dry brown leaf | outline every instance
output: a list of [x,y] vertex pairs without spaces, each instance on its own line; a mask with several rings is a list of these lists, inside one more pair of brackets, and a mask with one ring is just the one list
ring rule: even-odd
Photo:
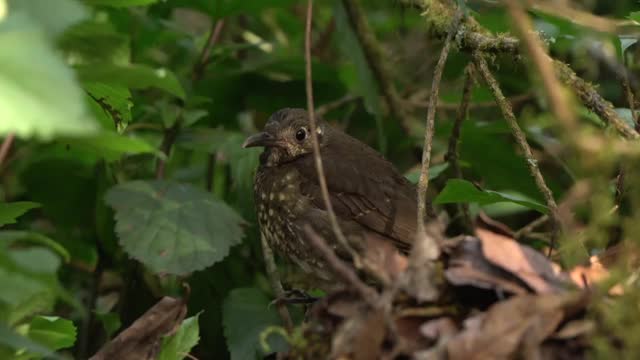
[[[579,298],[574,294],[556,294],[534,295],[529,294],[513,297],[505,301],[497,303],[493,306],[483,315],[475,316],[476,320],[468,324],[464,331],[450,340],[447,344],[448,355],[451,360],[466,359],[506,359],[513,358],[520,351],[522,355],[537,356],[539,352],[540,345],[546,338],[550,336],[564,318],[566,308],[576,304]],[[537,355],[532,353],[538,351]]]
[[164,297],[126,329],[115,338],[103,346],[90,360],[109,360],[113,359],[126,360],[149,360],[154,359],[158,353],[162,337],[173,333],[177,328],[184,318],[187,312],[187,308],[183,299],[178,299],[170,297]]
[[471,285],[479,288],[499,290],[511,294],[523,294],[528,292],[526,286],[518,279],[511,274],[489,263],[483,256],[479,239],[471,237],[467,237],[455,247],[451,254],[448,267],[445,271],[445,276],[450,283],[457,286],[466,285]]
[[362,360],[375,359],[379,358],[382,351],[382,345],[385,334],[384,314],[382,310],[378,309],[369,309],[361,311],[355,316],[349,318],[344,321],[333,335],[331,355],[330,358],[338,358],[344,356],[357,360]]
[[[588,288],[592,287],[597,283],[607,279],[610,275],[608,270],[603,265],[598,256],[590,256],[590,264],[587,266],[578,265],[569,271],[569,276],[573,282],[582,288]],[[610,295],[622,295],[624,292],[623,287],[619,284],[618,284],[608,290]]]
[[556,264],[547,259],[544,255],[529,247],[521,244],[510,238],[484,229],[478,228],[476,232],[482,243],[482,251],[487,260],[493,264],[505,270],[519,278],[537,293],[548,293],[558,291],[566,287],[566,283],[561,277],[560,267]]
[[392,243],[385,239],[379,238],[372,236],[367,236],[364,248],[364,253],[361,259],[366,269],[379,279],[386,284],[392,283],[405,271],[408,265],[408,260],[406,256],[402,255]]

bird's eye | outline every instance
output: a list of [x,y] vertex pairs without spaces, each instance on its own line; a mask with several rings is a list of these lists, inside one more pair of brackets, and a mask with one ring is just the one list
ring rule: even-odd
[[307,136],[307,132],[305,128],[300,128],[296,133],[296,139],[299,141],[301,141],[305,140]]

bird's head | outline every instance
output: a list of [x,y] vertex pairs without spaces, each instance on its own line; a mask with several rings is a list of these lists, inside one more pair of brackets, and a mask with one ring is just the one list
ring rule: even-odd
[[[261,159],[263,164],[269,166],[273,166],[293,160],[299,157],[313,152],[312,142],[310,130],[309,116],[305,110],[301,109],[286,108],[278,111],[271,115],[262,132],[249,136],[243,144],[243,148],[252,147],[264,147],[265,151]],[[326,142],[325,130],[328,128],[324,121],[318,119],[316,129],[320,146],[322,147]]]

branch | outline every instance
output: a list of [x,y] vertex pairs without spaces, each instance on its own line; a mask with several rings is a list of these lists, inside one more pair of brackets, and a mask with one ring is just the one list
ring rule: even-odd
[[[212,24],[209,36],[205,45],[202,50],[200,55],[193,68],[192,75],[192,81],[195,83],[200,81],[209,62],[209,59],[212,47],[218,42],[224,23],[224,19],[221,19]],[[165,130],[160,149],[168,159],[173,145],[181,129],[182,122],[180,118],[181,114],[179,114],[178,118],[173,126]],[[156,167],[156,178],[160,179],[164,178],[164,174],[166,163],[166,159],[158,159]],[[215,163],[214,155],[212,153],[209,157],[208,166],[213,166]],[[212,170],[207,169],[206,174],[212,173]]]
[[199,59],[194,65],[192,73],[192,80],[195,82],[199,81],[202,77],[206,68],[210,61],[210,54],[213,47],[218,41],[225,23],[224,19],[221,19],[212,24],[209,35],[205,44],[200,54]]
[[334,251],[329,247],[322,237],[319,236],[309,225],[305,225],[304,230],[310,243],[315,250],[317,250],[337,276],[338,276],[347,284],[357,291],[364,301],[374,308],[378,307],[378,300],[379,294],[372,288],[363,283],[352,268],[336,256]]
[[[459,147],[461,127],[463,122],[467,117],[473,86],[474,85],[473,64],[468,64],[465,70],[465,78],[463,88],[462,98],[458,110],[449,141],[446,157],[455,174],[456,178],[463,179],[463,174],[458,161],[459,155]],[[469,207],[467,203],[461,203],[459,206],[459,210],[463,217],[465,225],[470,233],[474,231],[473,221],[469,212]]]
[[[631,129],[614,110],[614,106],[597,92],[593,86],[578,76],[569,66],[558,60],[553,60],[553,65],[559,79],[573,90],[585,106],[603,119],[606,123],[611,124],[624,136],[631,139],[638,139],[640,135]],[[495,36],[485,29],[471,17],[467,17],[456,34],[461,49],[470,52],[478,51],[488,53],[497,53],[514,56],[519,54],[519,40],[510,36],[502,35]],[[450,20],[455,17],[455,10],[441,0],[403,0],[404,2],[418,7],[423,10],[423,14],[433,33],[439,37],[447,37]]]
[[569,99],[562,86],[554,74],[553,64],[551,58],[546,54],[541,40],[534,31],[531,21],[520,4],[519,0],[505,0],[513,25],[517,30],[528,52],[540,75],[545,89],[545,93],[555,117],[561,122],[568,134],[574,133],[576,122]]
[[556,235],[559,233],[561,224],[558,214],[558,208],[551,191],[548,187],[538,167],[537,162],[526,139],[526,136],[519,126],[516,118],[510,106],[506,100],[498,83],[490,71],[487,63],[480,53],[476,52],[473,56],[476,67],[483,78],[492,91],[495,99],[499,106],[504,117],[511,129],[516,141],[523,152],[531,174],[548,207]]
[[[268,277],[272,288],[276,296],[276,299],[284,299],[286,296],[279,277],[277,267],[273,253],[264,236],[260,235],[264,259]],[[284,301],[276,301],[276,307],[286,329],[290,332],[293,328],[293,322]]]
[[377,40],[374,33],[371,29],[360,5],[357,0],[341,0],[344,6],[351,26],[361,45],[367,62],[381,89],[384,98],[393,117],[400,121],[400,125],[408,134],[410,121],[403,105],[402,100],[395,87],[393,80],[392,72],[389,65],[385,59],[387,58],[382,47]]
[[359,257],[353,248],[349,245],[340,228],[330,200],[327,184],[321,157],[318,138],[313,96],[311,53],[311,28],[313,13],[313,0],[308,0],[305,27],[305,63],[306,77],[305,82],[308,112],[310,123],[310,130],[313,148],[314,160],[323,201],[328,214],[331,226],[336,237],[341,246],[350,253],[353,258],[355,265],[359,266]]
[[15,138],[15,134],[13,133],[9,133],[5,138],[0,146],[0,165],[1,167],[7,157]]
[[[427,113],[426,127],[424,135],[424,143],[423,147],[421,171],[418,183],[418,212],[417,216],[418,236],[419,239],[427,239],[425,231],[425,226],[424,222],[426,215],[426,194],[429,183],[429,169],[431,157],[431,153],[435,122],[435,115],[439,93],[439,86],[454,35],[459,23],[462,18],[461,11],[450,25],[450,30],[447,36],[434,72],[429,100],[429,107]],[[436,244],[430,244],[429,249],[433,258],[437,257],[439,251]],[[415,246],[416,250],[424,247],[422,246]]]

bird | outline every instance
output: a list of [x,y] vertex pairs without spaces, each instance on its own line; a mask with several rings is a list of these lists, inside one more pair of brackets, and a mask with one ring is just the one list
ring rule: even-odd
[[[326,262],[310,244],[304,226],[309,226],[327,242],[341,258],[348,260],[348,255],[337,240],[322,196],[315,165],[309,115],[305,109],[285,108],[272,113],[262,131],[248,137],[243,144],[243,148],[264,147],[254,179],[254,198],[260,232],[274,251],[292,262],[305,272],[325,281],[333,282],[333,276]],[[417,194],[415,186],[402,175],[393,164],[369,146],[318,118],[316,130],[330,200],[341,230],[348,241],[358,251],[363,251],[369,238],[393,246],[398,252],[407,253],[413,243],[417,229]]]

